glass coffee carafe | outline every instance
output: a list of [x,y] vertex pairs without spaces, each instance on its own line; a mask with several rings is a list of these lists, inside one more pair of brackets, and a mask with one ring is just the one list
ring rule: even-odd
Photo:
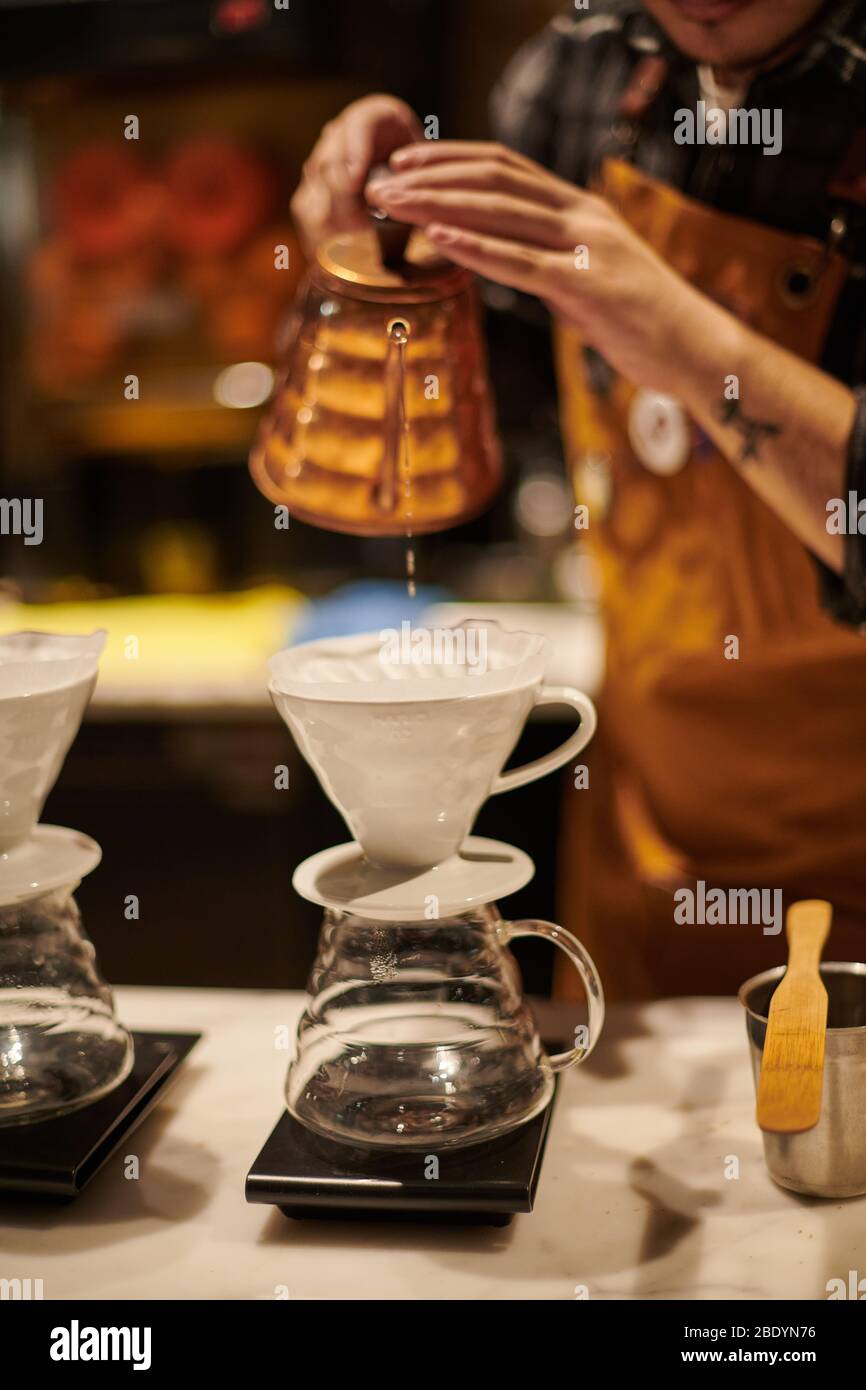
[[[133,1038],[116,1016],[112,992],[99,973],[94,948],[85,932],[74,895],[76,881],[20,901],[0,902],[0,1126],[46,1119],[93,1102],[121,1083],[131,1070],[134,1058]],[[60,827],[41,827],[41,843],[30,853],[31,862],[49,862],[52,849],[58,862],[78,858],[84,872],[99,859],[99,848],[87,837]]]
[[366,535],[412,535],[457,525],[486,507],[500,483],[501,467],[472,274],[443,259],[419,232],[412,235],[405,256],[383,257],[382,242],[372,228],[338,236],[318,249],[289,327],[287,363],[269,414],[262,425],[249,462],[253,477],[267,497],[288,507],[290,514],[322,528]]
[[[603,996],[593,963],[579,942],[562,928],[541,921],[504,922],[493,903],[436,922],[372,920],[327,908],[309,984],[310,999],[298,1028],[296,1057],[287,1074],[287,1109],[307,1127],[329,1138],[363,1147],[407,1148],[455,1146],[489,1140],[523,1124],[541,1111],[552,1098],[555,1073],[585,1060],[596,1043],[603,1021]],[[579,972],[587,995],[588,1019],[575,1031],[575,1046],[548,1057],[522,993],[519,970],[507,944],[524,936],[542,936],[563,949]]]
[[117,1019],[110,990],[101,977],[73,895],[82,879],[98,865],[102,854],[95,841],[73,829],[40,823],[42,808],[77,732],[95,684],[106,633],[84,635],[20,632],[0,636],[0,1126],[50,1118],[94,1101],[121,1083],[133,1066],[133,1039]]

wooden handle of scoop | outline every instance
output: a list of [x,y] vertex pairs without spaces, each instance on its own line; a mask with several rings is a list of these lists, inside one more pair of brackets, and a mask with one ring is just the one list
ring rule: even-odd
[[779,1133],[797,1133],[813,1128],[820,1119],[828,996],[819,973],[821,954],[831,928],[832,904],[822,900],[806,900],[792,904],[785,918],[789,952],[787,971],[771,999],[758,1089],[757,1120],[762,1130]]

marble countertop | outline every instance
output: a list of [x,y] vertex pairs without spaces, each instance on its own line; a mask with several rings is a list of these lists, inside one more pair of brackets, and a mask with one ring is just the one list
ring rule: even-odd
[[[866,1270],[866,1198],[843,1203],[801,1199],[774,1186],[763,1166],[742,1013],[735,1000],[680,1000],[612,1010],[598,1051],[588,1064],[564,1075],[534,1211],[503,1229],[291,1222],[275,1209],[245,1203],[244,1176],[279,1115],[287,1053],[274,1047],[275,1029],[293,1024],[303,1001],[298,993],[139,988],[117,990],[120,1015],[132,1027],[206,1031],[170,1093],[75,1202],[65,1207],[0,1199],[0,1277],[42,1278],[45,1298],[273,1299],[283,1287],[291,1299],[486,1300],[825,1298],[827,1280]],[[132,1152],[140,1158],[139,1180],[124,1178],[123,1157]]]

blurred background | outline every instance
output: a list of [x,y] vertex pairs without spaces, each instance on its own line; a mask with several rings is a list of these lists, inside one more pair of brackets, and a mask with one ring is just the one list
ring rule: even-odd
[[[553,0],[295,0],[284,10],[268,0],[0,0],[0,498],[43,498],[44,542],[28,546],[20,536],[0,536],[0,632],[26,627],[111,633],[97,694],[43,819],[83,829],[103,844],[104,863],[82,886],[79,899],[106,977],[117,982],[300,987],[312,955],[320,913],[293,895],[290,872],[304,855],[346,838],[345,828],[304,765],[266,697],[265,660],[279,646],[319,632],[390,626],[405,593],[405,545],[320,531],[295,521],[283,532],[248,476],[246,459],[259,415],[272,393],[281,329],[305,267],[289,216],[289,200],[320,127],[351,100],[378,89],[402,95],[422,117],[436,115],[443,138],[485,136],[489,92],[510,55],[561,6]],[[508,482],[493,509],[474,524],[415,542],[420,601],[463,604],[550,632],[556,648],[554,677],[592,689],[601,661],[591,579],[575,541],[558,436],[548,333],[542,320],[497,287],[486,288],[486,327]],[[555,916],[559,792],[550,778],[487,805],[477,829],[518,843],[536,859],[539,877],[507,906],[516,915]],[[530,724],[514,757],[522,761],[561,741],[567,730],[554,719]],[[522,958],[528,988],[545,988],[549,963],[544,952]],[[124,919],[124,897],[140,898],[140,920]],[[274,768],[289,766],[289,790],[274,788]],[[286,246],[285,266],[274,268],[274,244]]]

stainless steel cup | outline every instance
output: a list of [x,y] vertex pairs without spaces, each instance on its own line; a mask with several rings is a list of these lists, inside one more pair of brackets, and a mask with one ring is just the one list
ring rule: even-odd
[[[830,962],[821,965],[821,976],[828,992],[828,1024],[826,1038],[821,1119],[812,1130],[790,1135],[763,1133],[765,1160],[771,1176],[778,1184],[800,1193],[827,1198],[846,1198],[866,1193],[866,963]],[[741,986],[738,998],[744,1007],[756,1090],[760,1073],[770,1000],[786,969],[783,965],[751,978]]]

